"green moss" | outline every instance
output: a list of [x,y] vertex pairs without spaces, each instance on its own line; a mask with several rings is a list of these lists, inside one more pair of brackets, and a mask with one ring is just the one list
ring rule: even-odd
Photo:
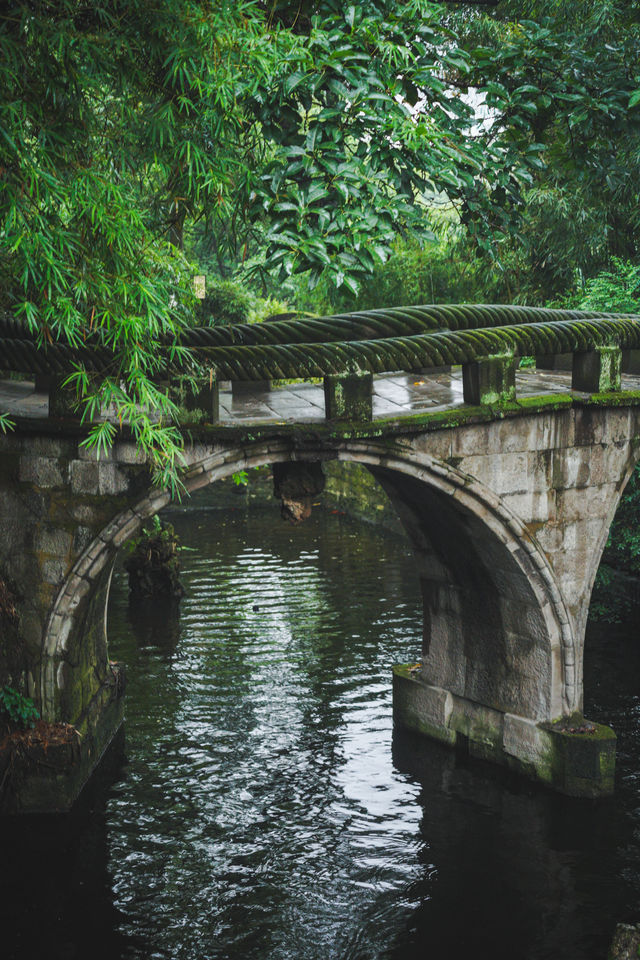
[[576,399],[570,394],[560,394],[549,394],[537,397],[525,397],[521,398],[516,401],[516,406],[527,412],[532,411],[540,411],[548,409],[559,409],[572,406]]
[[597,406],[618,407],[635,406],[640,404],[640,391],[617,391],[613,392],[594,393],[585,398],[575,398],[575,404],[578,406]]
[[392,670],[393,674],[408,679],[415,680],[416,668],[418,668],[422,665],[418,663],[410,663],[408,664],[397,664],[393,665]]
[[[582,741],[587,740],[595,741],[599,740],[603,741],[616,740],[616,736],[613,730],[608,726],[586,720],[580,713],[575,713],[570,716],[563,718],[552,723],[543,725],[545,729],[548,729],[555,734],[571,740],[578,740]],[[571,732],[571,730],[578,730],[585,725],[594,731],[592,732]]]

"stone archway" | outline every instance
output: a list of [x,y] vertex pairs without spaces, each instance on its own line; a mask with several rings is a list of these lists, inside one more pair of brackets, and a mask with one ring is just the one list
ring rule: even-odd
[[[521,521],[488,488],[450,465],[398,445],[366,440],[299,449],[289,442],[263,443],[219,450],[197,460],[186,475],[187,490],[195,491],[238,470],[271,462],[332,459],[357,461],[368,467],[389,493],[405,525],[415,550],[424,598],[425,622],[423,677],[430,684],[468,702],[536,723],[572,712],[577,701],[574,667],[575,651],[569,618],[548,563]],[[169,496],[156,490],[116,516],[88,546],[61,587],[47,625],[44,642],[41,693],[45,716],[75,722],[99,695],[100,685],[108,675],[105,615],[111,571],[118,548],[137,531],[144,521],[167,505]],[[478,613],[484,611],[489,618],[478,636]]]

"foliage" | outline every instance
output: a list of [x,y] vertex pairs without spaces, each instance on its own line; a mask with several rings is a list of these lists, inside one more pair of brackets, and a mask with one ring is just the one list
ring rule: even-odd
[[242,286],[236,282],[207,277],[206,286],[206,297],[202,300],[198,313],[201,317],[200,322],[210,326],[226,325],[237,323],[245,323],[250,321],[255,298]]
[[590,609],[590,615],[593,619],[611,622],[620,622],[629,618],[635,607],[629,595],[629,583],[624,581],[630,577],[640,580],[640,465],[638,465],[631,476],[621,499],[609,532],[609,536],[596,577]]
[[129,589],[132,598],[137,600],[153,598],[153,597],[178,600],[183,596],[184,590],[179,580],[180,563],[179,554],[182,548],[171,524],[164,524],[156,514],[150,525],[127,545],[128,555],[123,565],[129,576]]
[[246,486],[248,482],[248,473],[245,469],[232,474],[232,480],[235,486]]
[[[424,0],[402,3],[380,0],[345,7],[334,0],[264,4],[249,0],[204,5],[193,0],[101,0],[86,6],[71,0],[14,0],[0,16],[0,89],[2,93],[0,303],[37,333],[42,351],[55,339],[77,346],[87,341],[108,348],[113,358],[105,379],[92,379],[80,364],[70,377],[87,423],[99,416],[100,407],[111,403],[155,464],[155,481],[176,491],[182,458],[173,402],[153,382],[164,374],[161,343],[171,343],[169,360],[189,361],[180,344],[180,330],[193,319],[192,268],[183,249],[200,221],[232,251],[260,250],[253,268],[259,275],[309,273],[314,282],[323,272],[355,291],[358,279],[387,258],[398,231],[429,236],[425,204],[443,201],[463,211],[480,243],[491,247],[493,226],[511,230],[513,213],[497,202],[493,183],[505,183],[515,198],[536,149],[522,157],[506,133],[485,142],[468,137],[473,109],[442,77],[454,77],[464,89],[471,61],[442,22],[441,10]],[[87,444],[100,454],[114,441],[115,424],[93,424]]]
[[[614,19],[580,17],[555,1],[501,3],[495,10],[454,15],[424,0],[370,0],[349,6],[333,0],[246,0],[205,4],[192,0],[103,0],[79,6],[74,0],[13,0],[0,16],[0,87],[4,122],[0,139],[0,307],[25,320],[45,352],[50,341],[106,346],[112,358],[104,379],[92,377],[79,365],[69,378],[87,422],[95,421],[105,405],[115,405],[117,423],[93,423],[87,443],[100,455],[113,441],[120,423],[126,421],[153,463],[156,482],[178,492],[182,458],[175,403],[153,382],[164,377],[162,344],[170,343],[170,362],[190,363],[179,336],[197,312],[190,284],[197,259],[227,281],[237,268],[280,297],[294,278],[352,294],[364,279],[363,297],[374,301],[378,287],[365,279],[389,260],[399,236],[423,242],[433,238],[434,211],[443,208],[471,241],[436,242],[424,261],[412,242],[406,248],[417,300],[468,298],[479,282],[512,300],[553,295],[607,264],[612,253],[632,262],[635,257],[639,176],[638,4],[608,4]],[[247,298],[226,288],[216,309],[228,310],[231,323],[246,314]],[[378,289],[400,297],[402,263],[396,259]],[[528,254],[511,242],[520,234],[522,197],[527,199]],[[508,265],[503,279],[492,265],[473,259],[477,250]]]
[[563,0],[502,0],[496,7],[453,18],[466,38],[463,45],[473,52],[473,80],[485,90],[491,127],[512,126],[514,135],[540,147],[540,166],[530,190],[526,191],[522,233],[525,244],[517,247],[507,239],[500,259],[516,276],[514,299],[541,303],[561,295],[608,265],[614,255],[628,261],[638,258],[640,155],[637,147],[640,130],[640,97],[637,64],[640,57],[640,4],[635,0],[595,0],[588,4],[570,4]]
[[589,618],[597,622],[618,623],[628,622],[637,611],[637,606],[633,601],[630,595],[630,585],[627,578],[621,577],[619,571],[602,561],[597,573],[589,608]]
[[2,716],[12,724],[24,729],[33,727],[40,716],[32,699],[24,696],[12,687],[6,685],[0,688],[0,716]]
[[640,468],[636,468],[630,478],[615,515],[603,556],[603,561],[611,566],[640,577]]
[[421,247],[416,241],[396,241],[388,261],[375,267],[371,275],[361,281],[359,296],[355,297],[347,291],[334,289],[324,280],[311,295],[302,289],[297,300],[299,304],[318,313],[342,312],[357,309],[372,309],[395,306],[435,303],[490,302],[506,302],[508,298],[504,275],[489,258],[478,256],[471,244],[458,228],[449,226],[438,231],[439,237]]
[[640,265],[634,263],[613,258],[611,265],[608,269],[600,271],[597,275],[586,282],[583,296],[579,299],[579,308],[587,310],[596,310],[600,309],[611,312],[638,312],[640,308]]
[[272,297],[255,297],[249,317],[249,322],[254,323],[263,321],[279,315],[291,313],[291,308],[288,300],[282,299],[276,299]]
[[9,432],[15,428],[15,423],[11,419],[6,413],[0,413],[0,432],[3,433]]

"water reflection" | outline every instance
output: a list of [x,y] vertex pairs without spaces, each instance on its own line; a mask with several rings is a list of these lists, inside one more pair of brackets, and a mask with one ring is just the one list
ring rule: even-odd
[[127,621],[132,633],[139,647],[145,647],[154,646],[161,651],[166,659],[170,659],[176,651],[180,638],[180,601],[170,596],[152,599],[134,600],[130,599],[127,610]]
[[589,715],[613,724],[620,733],[620,787],[615,799],[601,805],[562,799],[438,745],[392,733],[390,665],[417,657],[421,635],[420,598],[411,556],[404,544],[339,517],[318,515],[296,531],[280,523],[273,512],[191,512],[173,518],[178,532],[193,551],[186,554],[181,615],[156,605],[129,608],[124,579],[117,577],[110,611],[111,655],[128,664],[127,764],[68,818],[37,818],[1,826],[5,957],[108,958],[335,960],[416,960],[427,957],[589,960],[605,956],[614,922],[640,917],[640,805],[637,798],[640,705],[633,674],[639,654],[627,639],[604,634],[590,638],[587,671]]

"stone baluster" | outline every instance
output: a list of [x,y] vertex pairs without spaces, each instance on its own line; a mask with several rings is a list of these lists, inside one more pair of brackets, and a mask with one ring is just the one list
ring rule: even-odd
[[372,399],[373,377],[371,373],[355,373],[343,376],[331,375],[324,376],[325,415],[327,420],[339,420],[372,421]]
[[476,405],[486,405],[514,401],[516,396],[515,375],[517,361],[512,352],[506,351],[499,354],[491,355],[473,362],[462,364],[463,380],[463,394],[465,403]]
[[621,390],[621,380],[622,350],[616,346],[596,346],[592,350],[574,353],[572,374],[572,389],[579,391],[591,393],[602,393]]

